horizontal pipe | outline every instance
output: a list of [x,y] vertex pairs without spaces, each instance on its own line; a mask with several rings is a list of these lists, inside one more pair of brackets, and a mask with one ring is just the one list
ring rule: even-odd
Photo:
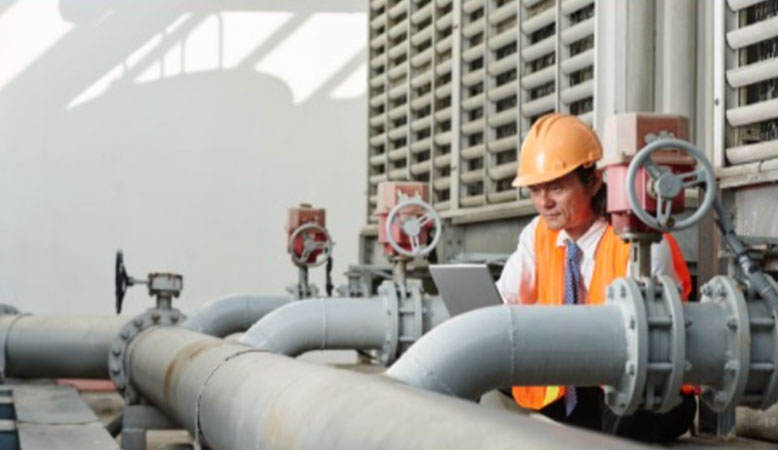
[[287,296],[267,296],[244,294],[236,294],[220,298],[207,303],[185,321],[182,326],[201,333],[219,337],[224,337],[237,332],[243,332],[260,319],[272,311],[290,302],[291,298]]
[[82,378],[105,379],[109,377],[108,368],[108,357],[111,346],[122,327],[130,318],[123,316],[0,316],[0,334],[5,335],[6,376],[24,378],[46,377],[51,378]]
[[[352,350],[382,350],[389,340],[405,333],[390,311],[392,307],[382,298],[321,298],[292,303],[274,311],[258,321],[241,337],[240,342],[254,348],[290,356],[298,356],[306,351],[343,349]],[[449,318],[448,311],[440,297],[433,297],[422,302],[422,333],[425,333]]]
[[683,379],[702,385],[718,385],[724,375],[724,367],[727,360],[727,334],[725,324],[729,314],[724,308],[712,303],[704,304],[693,302],[683,304],[684,316],[687,322],[686,331],[686,358],[689,364]]
[[444,323],[423,337],[414,345],[387,371],[387,375],[410,385],[463,398],[475,399],[490,390],[515,385],[563,385],[594,386],[604,384],[616,384],[622,376],[627,358],[627,344],[623,321],[618,307],[614,305],[565,307],[532,305],[534,306],[496,306],[477,310],[456,317]]
[[289,356],[297,356],[310,350],[329,349],[345,349],[364,350],[381,348],[387,336],[388,308],[384,300],[380,298],[369,299],[351,298],[320,298],[295,302],[275,310],[254,324],[240,339],[241,343],[255,348]]
[[541,449],[572,448],[647,448],[640,445],[572,428],[560,427],[503,411],[487,409],[471,403],[409,388],[383,378],[339,370],[250,349],[180,328],[159,327],[144,332],[133,340],[127,362],[135,385],[145,398],[165,411],[193,434],[199,434],[204,444],[216,450],[250,448],[277,449],[440,449],[470,449],[474,448],[507,449],[522,447]]

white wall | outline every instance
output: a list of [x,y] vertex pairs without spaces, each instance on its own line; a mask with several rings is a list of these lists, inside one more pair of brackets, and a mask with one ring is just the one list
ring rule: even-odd
[[[217,296],[234,292],[279,293],[298,276],[285,252],[284,226],[287,208],[306,201],[327,209],[329,229],[335,240],[335,284],[345,282],[341,272],[357,258],[357,236],[365,218],[366,61],[367,3],[363,0],[180,0],[0,0],[0,300],[31,312],[111,313],[113,306],[114,251],[122,247],[130,275],[143,276],[152,270],[183,273],[185,289],[178,306],[187,312]],[[131,289],[125,302],[127,312],[141,311],[151,303],[142,287]],[[313,281],[323,289],[323,268],[312,272]]]

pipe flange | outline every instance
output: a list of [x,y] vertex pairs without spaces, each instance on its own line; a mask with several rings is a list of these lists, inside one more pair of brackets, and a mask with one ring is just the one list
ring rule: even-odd
[[729,314],[724,329],[727,333],[727,345],[726,360],[722,382],[717,386],[704,386],[700,397],[714,412],[721,412],[739,403],[744,393],[748,379],[749,371],[751,338],[748,312],[746,302],[740,288],[733,279],[723,276],[716,276],[701,288],[702,298],[700,303],[715,303],[724,308]]
[[123,396],[127,404],[137,404],[140,400],[140,396],[130,383],[130,374],[125,361],[129,346],[132,340],[144,330],[157,326],[172,326],[184,321],[187,317],[175,308],[165,309],[150,308],[131,320],[123,326],[113,344],[108,359],[108,364],[110,377],[117,389]]
[[[773,323],[772,328],[772,342],[774,343],[772,360],[774,368],[769,383],[765,389],[762,402],[759,406],[760,409],[767,409],[778,401],[778,311],[773,310],[771,313],[771,318]],[[776,291],[778,291],[778,285],[772,276],[766,275],[768,280]],[[768,311],[771,309],[765,301]]]
[[767,409],[778,401],[778,353],[778,313],[772,310],[767,303],[756,295],[751,296],[749,292],[747,301],[751,339],[751,351],[749,369],[749,379],[745,394],[738,405],[762,409]]
[[641,403],[647,376],[648,348],[648,327],[642,293],[640,288],[635,280],[628,278],[619,278],[607,287],[607,302],[618,305],[624,322],[627,345],[627,359],[623,376],[617,386],[604,386],[606,403],[615,414],[622,415],[635,413]]
[[[778,402],[778,311],[770,311],[770,317],[772,325],[765,328],[771,328],[771,340],[773,344],[772,362],[773,366],[772,375],[769,379],[764,391],[762,401],[758,406],[761,409],[766,409]],[[778,284],[771,276],[766,275],[768,280],[778,292]],[[772,310],[765,301],[765,306],[768,311]]]
[[[659,413],[668,412],[681,401],[680,392],[686,366],[685,320],[677,284],[669,277],[663,274],[655,279],[644,279],[645,303],[649,333],[649,351],[648,374],[642,409]],[[659,392],[655,392],[655,387],[660,388]]]
[[778,402],[778,311],[772,311],[770,318],[773,322],[771,335],[773,344],[772,362],[773,366],[772,374],[764,390],[761,403],[757,405],[757,407],[764,410],[769,408]]
[[399,301],[396,288],[394,281],[386,280],[378,287],[378,293],[384,301],[387,317],[387,323],[385,339],[381,349],[378,354],[378,358],[384,366],[388,366],[396,359],[397,355],[399,328]]
[[400,299],[399,315],[398,354],[402,354],[415,342],[423,335],[423,319],[422,296],[423,290],[421,280],[408,280],[406,283],[407,288],[406,293],[406,298]]

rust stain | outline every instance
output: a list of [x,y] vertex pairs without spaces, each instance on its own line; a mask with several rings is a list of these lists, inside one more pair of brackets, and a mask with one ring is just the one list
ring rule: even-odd
[[167,404],[171,403],[170,395],[171,396],[178,379],[180,372],[195,359],[198,355],[207,350],[222,345],[222,342],[218,341],[207,340],[193,343],[182,348],[176,355],[165,371],[164,380],[164,399]]

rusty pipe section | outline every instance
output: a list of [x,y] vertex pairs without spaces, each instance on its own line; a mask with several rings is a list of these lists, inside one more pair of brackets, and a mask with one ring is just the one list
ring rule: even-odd
[[564,385],[593,386],[618,383],[624,373],[628,344],[621,313],[617,305],[563,307],[534,305],[530,306],[497,306],[480,309],[458,316],[442,324],[420,339],[387,371],[387,375],[413,386],[468,399],[476,399],[490,390],[515,385]]
[[4,354],[4,372],[6,377],[33,378],[39,377],[58,378],[87,378],[104,379],[109,377],[107,360],[111,347],[122,326],[130,319],[121,316],[58,316],[10,315],[0,316],[0,337],[3,341],[2,350]]
[[245,331],[256,322],[272,311],[291,302],[291,296],[268,296],[248,294],[233,294],[208,302],[184,322],[182,326],[201,333],[219,337],[225,337],[231,334]]
[[646,447],[602,435],[544,423],[502,411],[487,409],[468,402],[410,388],[382,377],[376,377],[309,363],[235,344],[180,328],[157,327],[145,331],[133,340],[126,361],[132,375],[132,382],[145,398],[163,410],[189,431],[199,436],[203,444],[217,450],[252,448],[275,449],[440,449],[512,449],[520,446],[539,449],[590,448],[636,449]]

